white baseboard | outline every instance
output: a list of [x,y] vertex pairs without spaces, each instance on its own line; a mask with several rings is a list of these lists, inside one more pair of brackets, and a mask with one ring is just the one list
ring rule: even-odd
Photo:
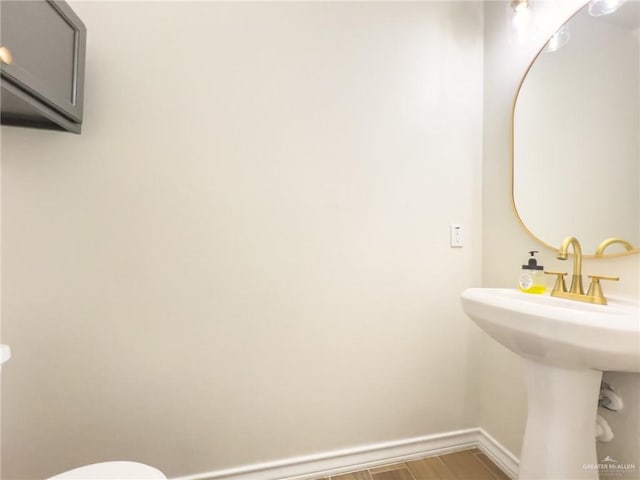
[[479,448],[511,478],[517,478],[518,462],[516,457],[481,428],[468,429],[369,445],[305,456],[294,457],[277,461],[267,462],[179,477],[173,480],[307,480],[376,467],[380,465],[400,462],[474,448]]
[[518,474],[519,462],[518,458],[484,430],[480,428],[478,430],[478,448],[484,453],[512,479],[517,479]]

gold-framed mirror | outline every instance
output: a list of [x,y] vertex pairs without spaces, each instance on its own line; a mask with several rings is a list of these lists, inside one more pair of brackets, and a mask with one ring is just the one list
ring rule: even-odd
[[588,4],[575,13],[560,29],[560,39],[568,42],[553,52],[553,37],[536,56],[525,73],[517,92],[512,111],[512,200],[516,216],[524,228],[543,245],[557,249],[565,237],[572,235],[579,239],[586,254],[593,255],[601,243],[611,238],[619,238],[625,242],[612,242],[604,251],[604,256],[640,253],[640,0],[627,0],[619,9],[608,15],[594,17],[589,14]]

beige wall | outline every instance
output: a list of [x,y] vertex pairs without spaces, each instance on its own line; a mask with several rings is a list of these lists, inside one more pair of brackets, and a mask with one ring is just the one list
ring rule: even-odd
[[[474,426],[475,398],[468,390],[469,323],[459,307],[459,292],[480,281],[482,69],[482,4],[467,3],[194,3],[72,2],[89,31],[85,125],[82,136],[2,127],[3,341],[12,345],[14,357],[3,371],[3,479],[39,479],[81,464],[125,458],[149,463],[174,476]],[[449,249],[448,224],[453,221],[466,225],[466,247]]]
[[[505,20],[506,2],[487,2],[484,7],[485,29],[484,60],[483,211],[483,257],[482,276],[484,286],[513,287],[519,268],[529,249],[540,249],[547,266],[556,269],[567,265],[555,259],[554,251],[543,248],[528,236],[517,222],[511,209],[510,188],[510,119],[512,102],[520,79],[534,55],[548,37],[549,31],[542,29],[525,44],[510,43]],[[481,336],[482,342],[477,348],[479,352],[478,376],[484,380],[480,385],[480,425],[518,456],[526,415],[526,402],[520,362],[518,358],[486,336]],[[616,414],[603,413],[615,426],[616,439],[613,443],[599,446],[600,456],[608,452],[620,462],[640,464],[638,457],[638,374],[605,374],[605,379],[624,391],[628,402],[624,411]],[[583,271],[619,275],[622,280],[617,284],[607,284],[607,292],[612,295],[623,295],[638,298],[639,286],[640,258],[635,256],[600,260],[585,260]],[[562,2],[554,18],[560,18],[574,11],[579,1]]]

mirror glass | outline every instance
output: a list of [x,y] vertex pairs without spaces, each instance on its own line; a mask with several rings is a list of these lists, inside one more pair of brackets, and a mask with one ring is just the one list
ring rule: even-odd
[[[514,108],[513,123],[513,199],[517,213],[525,227],[542,242],[557,249],[564,238],[572,234],[580,240],[585,254],[593,254],[600,243],[609,237],[618,237],[630,243],[636,252],[640,245],[640,11],[638,0],[629,0],[612,14],[596,17],[590,16],[587,5],[574,15],[563,27],[559,40],[568,39],[567,43],[552,52],[553,38],[534,60],[521,85]],[[619,243],[608,247],[604,254],[619,254],[629,250]]]

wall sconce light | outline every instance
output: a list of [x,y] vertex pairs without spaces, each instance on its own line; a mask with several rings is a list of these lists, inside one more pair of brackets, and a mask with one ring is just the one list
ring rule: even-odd
[[529,1],[527,0],[512,0],[511,2],[511,6],[516,13],[526,11],[529,7]]
[[589,7],[588,11],[591,16],[600,16],[609,14],[614,12],[627,0],[590,0]]
[[533,16],[531,8],[530,0],[511,0],[510,4],[511,22],[512,29],[515,33],[519,41],[521,42],[525,41],[529,30],[532,24]]

